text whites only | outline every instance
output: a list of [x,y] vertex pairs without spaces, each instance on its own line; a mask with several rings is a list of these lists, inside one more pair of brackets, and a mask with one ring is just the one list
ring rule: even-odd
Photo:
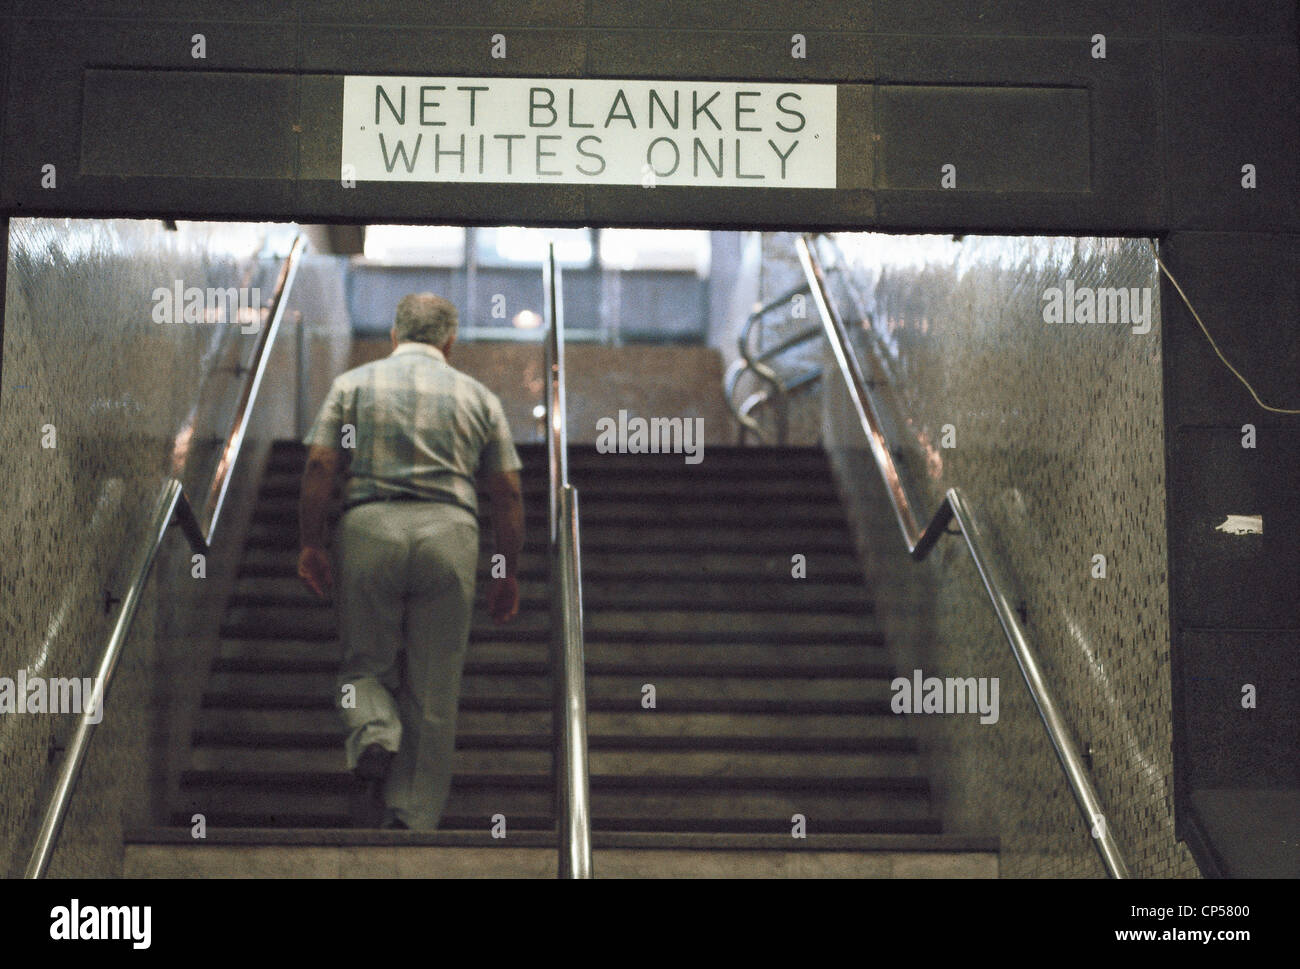
[[350,76],[344,79],[341,174],[344,181],[427,181],[800,188],[836,187],[836,86],[830,85],[610,80],[543,80],[523,78],[429,78]]

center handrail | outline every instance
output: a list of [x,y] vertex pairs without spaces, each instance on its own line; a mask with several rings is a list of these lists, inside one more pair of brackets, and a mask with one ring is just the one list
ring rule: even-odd
[[577,492],[568,481],[563,304],[560,275],[552,243],[548,248],[543,277],[546,320],[546,425],[548,464],[550,589],[551,593],[551,663],[555,705],[553,725],[553,754],[559,878],[588,878],[592,877],[590,800],[588,758],[582,592]]
[[24,874],[27,879],[39,879],[45,876],[88,750],[95,725],[99,722],[108,688],[118,664],[155,561],[172,523],[179,524],[193,552],[206,555],[210,550],[230,482],[243,443],[249,419],[285,310],[305,244],[305,236],[297,235],[281,267],[269,309],[267,326],[262,328],[236,412],[208,492],[202,513],[204,523],[179,478],[169,477],[164,484],[152,510],[145,542],[138,550],[129,585],[99,661],[92,694],[84,703],[81,718],[64,756]]
[[957,523],[1071,787],[1105,867],[1112,878],[1129,878],[1129,872],[1101,807],[1100,799],[1024,630],[1004,591],[1007,585],[987,551],[989,541],[964,495],[955,487],[946,490],[944,500],[924,529],[918,525],[878,414],[846,326],[831,297],[826,273],[816,252],[814,235],[804,233],[796,241],[797,252],[839,371],[868,442],[910,556],[917,561],[923,560],[953,521]]

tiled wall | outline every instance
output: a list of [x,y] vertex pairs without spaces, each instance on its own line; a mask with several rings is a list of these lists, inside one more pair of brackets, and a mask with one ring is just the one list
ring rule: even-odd
[[[91,676],[117,610],[105,608],[105,590],[120,597],[128,580],[128,561],[141,543],[147,516],[166,477],[175,474],[197,492],[210,471],[213,439],[225,433],[239,384],[231,366],[240,352],[246,360],[253,339],[229,324],[154,323],[152,292],[182,279],[185,287],[260,286],[263,300],[270,297],[278,260],[256,259],[267,227],[250,224],[189,224],[170,232],[159,221],[16,219],[10,225],[0,398],[0,605],[0,675]],[[169,726],[164,715],[193,672],[183,656],[196,645],[188,640],[217,591],[191,579],[188,546],[175,535],[165,542],[108,699],[50,873],[108,876],[121,872],[122,827],[149,822],[158,800]],[[50,743],[67,741],[75,724],[71,715],[0,714],[0,869],[20,872],[51,785]],[[42,447],[44,425],[54,425],[54,447]],[[227,566],[209,562],[209,580]],[[270,386],[286,384],[268,373]]]
[[[1158,290],[1155,264],[1146,240],[1024,237],[913,237],[855,234],[838,237],[850,270],[837,277],[836,294],[865,350],[869,319],[884,365],[877,384],[918,519],[928,521],[949,486],[961,487],[990,535],[1050,687],[1077,739],[1093,748],[1093,776],[1111,829],[1135,876],[1197,876],[1187,848],[1174,840]],[[1001,871],[1008,876],[1099,876],[1105,872],[962,539],[947,536],[924,564],[910,561],[839,379],[827,382],[825,432],[898,668],[930,676],[999,677],[999,720],[989,725],[970,715],[919,715],[948,831],[998,836],[1002,839]],[[1111,322],[1045,323],[1044,292],[1069,280],[1081,287],[1149,287],[1153,303],[1150,332]],[[1105,578],[1094,578],[1094,555],[1105,555]],[[952,447],[944,447],[945,424],[953,431]]]

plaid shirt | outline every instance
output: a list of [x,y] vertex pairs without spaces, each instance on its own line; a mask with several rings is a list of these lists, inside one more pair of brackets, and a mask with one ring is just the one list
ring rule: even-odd
[[[387,357],[343,373],[334,380],[318,418],[303,443],[351,452],[345,501],[348,506],[370,498],[410,495],[423,499],[456,503],[477,514],[476,475],[518,470],[522,467],[499,399],[477,380],[452,368],[438,348],[418,342],[403,342]],[[352,448],[345,447],[344,434],[347,424],[355,428]]]

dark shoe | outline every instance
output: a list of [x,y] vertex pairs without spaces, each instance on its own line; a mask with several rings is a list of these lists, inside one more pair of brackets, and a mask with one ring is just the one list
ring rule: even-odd
[[364,780],[381,780],[386,779],[392,760],[395,756],[394,752],[389,751],[375,742],[366,747],[358,759],[354,772],[355,776]]
[[382,826],[384,830],[410,830],[409,826],[397,818],[390,818],[384,822]]
[[363,751],[353,772],[356,779],[352,800],[352,814],[354,827],[371,829],[380,827],[383,822],[385,809],[384,796],[384,786],[394,754],[378,744],[371,744]]

